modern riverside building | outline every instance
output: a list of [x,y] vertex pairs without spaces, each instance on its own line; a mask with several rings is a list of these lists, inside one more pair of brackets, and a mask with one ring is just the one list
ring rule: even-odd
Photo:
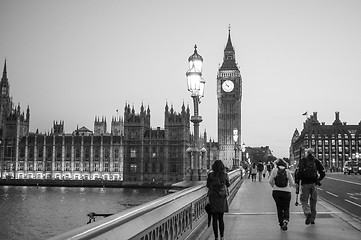
[[305,149],[311,147],[315,150],[315,157],[319,159],[327,169],[338,171],[340,171],[345,161],[352,160],[358,161],[361,151],[361,120],[358,125],[347,125],[346,122],[341,122],[339,116],[339,112],[335,112],[335,119],[332,125],[326,125],[324,122],[320,123],[317,118],[317,112],[314,112],[313,115],[309,116],[304,123],[302,132],[300,134],[296,128],[291,141],[290,154],[291,163],[293,161],[297,164],[300,158],[303,157]]

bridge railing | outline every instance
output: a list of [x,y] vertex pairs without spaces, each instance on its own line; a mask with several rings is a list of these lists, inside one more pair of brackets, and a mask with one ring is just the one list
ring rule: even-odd
[[[186,239],[194,233],[205,222],[207,215],[204,209],[207,202],[206,193],[207,195],[207,189],[204,182],[198,182],[196,185],[168,195],[150,202],[121,212],[100,220],[51,238],[51,240],[57,240],[72,239],[76,240],[85,239],[132,239],[149,240]],[[231,182],[229,200],[231,202],[241,183],[242,172],[238,169],[228,173]]]

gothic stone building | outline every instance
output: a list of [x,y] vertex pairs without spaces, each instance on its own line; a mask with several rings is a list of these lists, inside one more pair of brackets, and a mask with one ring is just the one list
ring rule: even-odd
[[187,155],[186,150],[189,145],[190,137],[190,110],[183,105],[180,113],[174,112],[173,105],[170,109],[167,103],[165,109],[165,116],[164,129],[151,129],[150,124],[150,109],[145,110],[142,104],[139,114],[136,114],[134,108],[131,110],[129,105],[125,107],[124,116],[124,182],[164,183],[177,182],[184,180],[187,173],[186,170],[190,167],[189,158]]
[[[234,148],[239,149],[241,138],[241,111],[242,89],[242,80],[238,66],[235,59],[235,52],[231,40],[230,31],[229,31],[227,43],[224,52],[223,62],[217,73],[217,89],[218,111],[218,137],[219,157],[229,169],[233,164],[233,160],[236,158]],[[238,142],[235,143],[233,139],[233,130],[238,129]]]
[[[122,163],[123,159],[122,154],[122,136],[111,133],[94,134],[89,130],[84,127],[80,128],[69,134],[63,132],[64,126],[64,122],[59,123],[54,123],[54,132],[50,134],[34,133],[29,133],[25,136],[16,138],[13,144],[6,143],[5,148],[4,157],[14,164],[10,170],[7,166],[2,171],[2,179],[7,177],[21,179],[54,179],[95,180],[99,179],[110,180],[122,180]],[[113,121],[112,124],[116,124],[120,121]],[[5,151],[11,148],[11,152]]]
[[20,106],[14,108],[11,100],[6,65],[6,61],[0,85],[1,90],[0,103],[0,131],[1,135],[0,160],[0,178],[33,179],[54,179],[95,180],[99,179],[108,180],[125,180],[123,182],[161,184],[178,182],[184,180],[190,165],[190,159],[186,151],[191,140],[189,107],[182,106],[180,114],[174,111],[173,106],[169,108],[167,103],[165,107],[165,114],[164,129],[150,127],[150,110],[141,106],[140,113],[136,114],[134,109],[126,105],[124,111],[124,119],[113,117],[111,123],[111,132],[107,132],[107,119],[96,117],[94,123],[94,132],[84,127],[78,128],[71,133],[64,133],[64,121],[54,122],[51,133],[44,134],[37,131],[33,134],[29,132],[30,111],[29,106],[25,114],[21,112]]

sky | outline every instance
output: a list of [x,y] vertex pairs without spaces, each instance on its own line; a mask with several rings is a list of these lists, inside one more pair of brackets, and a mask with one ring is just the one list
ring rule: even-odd
[[295,128],[301,131],[306,118],[303,113],[318,112],[318,120],[329,125],[334,121],[336,111],[340,112],[340,121],[356,126],[361,120],[361,1],[357,0],[273,0],[173,1],[163,0],[141,1],[110,1],[76,0],[72,1],[20,0],[0,0],[0,67],[2,71],[6,59],[10,91],[15,104],[19,103],[23,110],[30,106],[30,131],[50,132],[54,121],[64,121],[65,132],[70,133],[82,125],[93,131],[95,117],[106,117],[109,130],[112,117],[123,116],[124,107],[127,102],[139,113],[142,103],[151,110],[151,128],[164,127],[164,111],[166,103],[171,104],[176,112],[180,112],[182,104],[189,105],[193,114],[193,104],[190,94],[187,90],[185,73],[188,69],[188,57],[193,54],[195,43],[199,54],[203,57],[203,77],[206,82],[205,95],[199,108],[203,121],[200,126],[200,133],[207,131],[208,137],[217,141],[217,109],[216,78],[218,69],[223,61],[223,52],[227,42],[229,26],[233,45],[243,81],[241,142],[251,147],[269,146],[275,157],[289,157],[289,148]]

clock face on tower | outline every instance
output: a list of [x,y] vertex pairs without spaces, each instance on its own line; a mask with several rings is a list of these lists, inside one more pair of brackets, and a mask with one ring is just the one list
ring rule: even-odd
[[231,92],[234,88],[234,84],[231,80],[227,80],[223,82],[222,85],[222,89],[226,92]]

